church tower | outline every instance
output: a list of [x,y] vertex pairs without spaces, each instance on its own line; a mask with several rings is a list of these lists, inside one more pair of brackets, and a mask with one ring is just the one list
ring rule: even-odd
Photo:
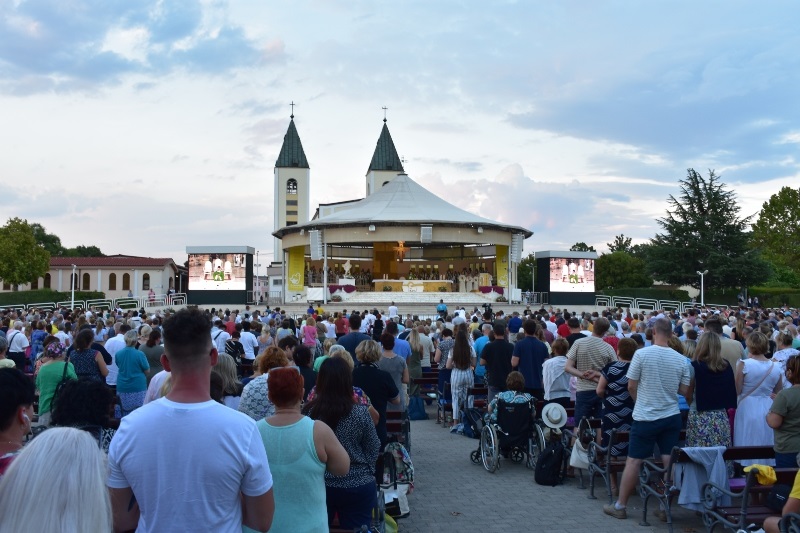
[[[310,168],[294,123],[294,116],[292,112],[289,126],[279,155],[274,167],[274,230],[309,221],[310,199]],[[283,249],[280,239],[275,238],[273,262],[284,262]]]
[[384,185],[392,180],[399,174],[404,173],[403,167],[388,129],[386,122],[386,118],[383,118],[384,123],[366,176],[366,196],[369,196],[378,190]]

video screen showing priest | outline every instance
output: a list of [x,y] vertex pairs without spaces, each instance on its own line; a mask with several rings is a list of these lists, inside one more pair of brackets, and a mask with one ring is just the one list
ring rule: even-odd
[[231,290],[242,291],[246,290],[246,254],[189,254],[188,258],[189,266],[189,283],[188,287],[189,291],[200,290]]
[[594,259],[558,258],[550,258],[550,292],[595,292],[595,283]]

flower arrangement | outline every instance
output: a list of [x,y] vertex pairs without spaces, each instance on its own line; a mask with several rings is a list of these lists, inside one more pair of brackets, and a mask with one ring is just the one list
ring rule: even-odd
[[495,302],[508,302],[508,300],[505,296],[501,295],[496,298]]
[[439,286],[438,289],[439,292],[447,292],[447,287],[445,286]]
[[338,294],[335,294],[331,296],[330,301],[333,302],[341,302],[342,300],[342,296]]
[[392,287],[389,285],[383,285],[382,290],[384,292],[390,292],[392,291]]

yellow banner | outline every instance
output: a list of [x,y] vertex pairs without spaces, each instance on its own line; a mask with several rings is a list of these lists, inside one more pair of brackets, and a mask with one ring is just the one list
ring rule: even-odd
[[305,264],[304,247],[300,246],[289,248],[288,255],[288,265],[287,269],[288,285],[288,290],[291,292],[301,292],[304,288],[304,276]]
[[506,288],[509,288],[508,272],[509,266],[509,247],[504,245],[496,245],[496,285]]

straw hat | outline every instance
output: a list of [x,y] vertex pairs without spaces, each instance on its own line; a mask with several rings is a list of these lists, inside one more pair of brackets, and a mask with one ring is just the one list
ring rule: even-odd
[[567,424],[567,413],[565,409],[562,405],[555,403],[551,403],[544,406],[542,410],[542,419],[545,424],[546,425],[551,428],[560,428]]

